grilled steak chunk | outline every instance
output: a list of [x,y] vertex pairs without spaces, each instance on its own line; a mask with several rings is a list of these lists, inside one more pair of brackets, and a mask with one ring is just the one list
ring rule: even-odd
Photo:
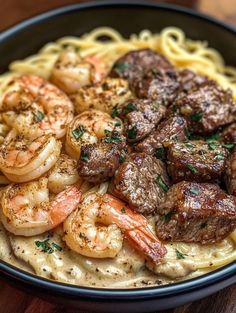
[[225,91],[220,87],[213,81],[208,81],[197,89],[178,99],[175,104],[178,109],[180,114],[186,118],[191,129],[194,133],[199,134],[208,134],[214,131],[221,126],[231,123],[235,120],[235,110],[233,102],[232,93],[229,89]]
[[179,142],[173,143],[167,147],[168,151],[167,155],[168,163],[168,172],[172,179],[174,183],[184,180],[200,182],[211,181],[221,177],[225,167],[226,159],[228,155],[228,151],[224,148],[218,143],[207,143],[201,140],[196,141],[190,141],[183,143]]
[[233,195],[236,196],[236,152],[233,152],[227,160],[226,165],[225,177],[225,181],[228,193]]
[[164,240],[192,242],[199,242],[203,244],[210,244],[222,240],[232,232],[236,226],[236,201],[234,197],[226,194],[218,185],[207,183],[198,183],[182,181],[171,187],[168,192],[166,197],[166,201],[159,206],[159,212],[161,216],[157,222],[156,227],[156,232],[158,237]]
[[167,105],[176,98],[179,87],[179,80],[178,73],[165,57],[149,49],[138,50],[129,52],[116,61],[110,73],[110,77],[121,77],[127,79],[131,90],[140,98],[150,98],[158,101],[159,104]]
[[163,149],[163,147],[167,147],[170,144],[174,142],[180,142],[186,140],[185,131],[187,127],[187,123],[186,120],[182,117],[178,116],[174,116],[164,121],[163,121],[152,134],[151,134],[136,146],[136,150],[139,151],[145,152],[149,154],[153,154],[159,151],[159,149]]
[[225,143],[232,143],[236,144],[236,123],[232,123],[232,124],[226,127],[223,131],[221,135],[222,138]]
[[176,70],[169,70],[165,71],[161,70],[154,70],[154,69],[144,74],[142,78],[134,80],[130,83],[131,90],[135,93],[137,97],[142,98],[148,98],[156,101],[160,104],[167,106],[172,103],[175,99],[177,97],[180,85],[178,80],[178,76]]
[[187,69],[186,69],[179,72],[181,88],[181,91],[186,92],[188,92],[193,89],[197,89],[199,86],[208,81],[208,78],[205,76],[198,75],[192,71]]
[[113,183],[113,193],[127,202],[131,208],[140,213],[148,214],[158,209],[159,205],[164,199],[169,186],[169,182],[164,163],[149,155],[142,153],[132,153],[116,171]]
[[118,77],[126,79],[130,82],[134,80],[142,78],[144,73],[146,73],[152,70],[157,70],[161,69],[165,71],[168,70],[173,70],[174,68],[164,56],[160,54],[156,53],[150,49],[141,49],[139,50],[131,51],[124,55],[115,62],[113,66],[109,75],[111,77]]
[[166,110],[164,106],[160,105],[154,101],[149,100],[137,99],[130,99],[130,100],[119,106],[117,110],[119,116],[124,122],[125,131],[128,142],[136,142],[141,140],[147,136],[156,126],[165,114]]
[[78,162],[78,170],[79,176],[88,181],[94,183],[100,183],[106,181],[113,176],[120,163],[120,159],[122,152],[121,145],[102,142],[93,144],[89,144],[82,146],[81,151],[81,156]]

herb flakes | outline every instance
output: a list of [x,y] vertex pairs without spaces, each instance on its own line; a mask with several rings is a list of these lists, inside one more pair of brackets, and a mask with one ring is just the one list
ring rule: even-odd
[[39,248],[41,248],[41,252],[42,252],[46,253],[51,254],[55,251],[58,250],[58,251],[62,251],[62,247],[61,247],[57,244],[53,242],[51,243],[50,244],[50,240],[48,237],[47,239],[43,241],[38,241],[40,240],[35,241],[35,245]]
[[169,186],[164,182],[161,176],[162,175],[158,175],[155,180],[156,184],[165,192],[167,192],[169,190]]
[[199,195],[199,190],[197,188],[191,187],[189,190],[192,195]]
[[192,164],[188,164],[186,165],[189,170],[194,174],[197,174],[198,172],[198,171]]
[[137,135],[137,133],[138,131],[136,126],[132,127],[131,129],[129,129],[127,134],[129,139],[136,139]]
[[185,259],[185,254],[181,253],[178,249],[175,249],[177,259]]
[[158,147],[160,148],[156,148],[155,153],[156,154],[154,154],[156,158],[163,160],[165,157],[165,152],[164,147]]
[[230,144],[223,144],[222,146],[225,148],[230,150],[234,148],[234,144],[232,143],[228,143]]
[[33,113],[35,118],[36,122],[41,122],[44,118],[44,113],[40,111],[35,112],[37,113]]
[[123,110],[123,114],[127,114],[131,112],[138,110],[137,109],[135,104],[131,102],[129,102],[125,107]]
[[192,121],[197,122],[201,121],[202,117],[203,117],[203,113],[199,112],[192,114],[190,117]]
[[118,111],[117,106],[116,106],[112,108],[111,117],[114,118],[118,116]]
[[127,63],[117,63],[118,64],[115,64],[114,68],[116,68],[114,69],[120,73],[122,73],[129,68],[129,64]]
[[83,135],[85,131],[85,127],[83,125],[79,125],[77,128],[72,131],[73,137],[77,140],[79,140]]
[[165,223],[169,223],[169,222],[171,219],[173,213],[171,212],[169,212],[167,213],[163,215],[162,215],[160,219],[163,221],[165,221]]

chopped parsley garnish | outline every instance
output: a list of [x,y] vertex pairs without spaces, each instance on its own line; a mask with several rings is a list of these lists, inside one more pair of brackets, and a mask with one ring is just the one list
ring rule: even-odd
[[155,153],[156,158],[163,160],[165,157],[165,152],[164,147],[159,147],[161,148],[156,148]]
[[114,118],[118,116],[118,111],[117,106],[113,107],[112,110],[111,117]]
[[191,135],[188,129],[188,128],[185,127],[184,129],[185,137],[188,139],[190,139]]
[[208,143],[217,141],[221,138],[220,137],[219,133],[214,133],[216,134],[212,134],[205,137],[205,138]]
[[208,146],[210,150],[215,150],[218,146],[219,148],[219,144],[214,142],[210,142],[209,141]]
[[40,111],[37,111],[37,113],[33,113],[36,120],[38,122],[42,121],[44,118],[44,113]]
[[162,215],[160,219],[166,222],[167,223],[170,221],[173,213],[171,212],[169,212],[167,213],[163,215]]
[[177,259],[185,259],[185,254],[181,253],[178,249],[175,249]]
[[156,184],[165,192],[167,192],[169,190],[169,186],[164,182],[161,176],[162,175],[158,175],[155,180]]
[[137,135],[137,127],[136,126],[132,127],[132,128],[128,130],[128,138],[131,139],[136,139]]
[[52,247],[59,251],[62,251],[62,247],[57,244],[53,242],[52,245]]
[[192,149],[196,146],[190,143],[185,143],[185,145],[187,148],[192,150]]
[[230,149],[234,148],[234,144],[233,143],[231,144],[223,144],[222,146],[230,150]]
[[122,73],[129,68],[129,64],[127,63],[119,63],[115,64],[114,68],[120,73]]
[[123,207],[121,210],[121,211],[124,215],[126,213],[126,209]]
[[193,187],[192,186],[189,190],[192,195],[198,195],[199,194],[199,190]]
[[199,112],[197,113],[195,113],[190,116],[191,120],[195,122],[197,122],[201,121],[202,117],[203,117],[203,113]]
[[161,104],[159,102],[155,102],[154,101],[153,106],[155,109],[159,109],[159,108]]
[[110,131],[106,129],[105,128],[104,132],[106,136],[106,138],[104,140],[105,143],[115,143],[122,142],[123,140],[120,136],[120,134],[116,132],[111,133],[111,131]]
[[80,160],[87,162],[89,159],[89,154],[85,152],[82,151],[80,158]]
[[207,222],[203,222],[200,226],[201,229],[205,228],[207,226]]
[[189,170],[194,174],[198,173],[198,170],[193,166],[194,165],[188,164],[186,165]]
[[121,122],[117,121],[114,126],[116,127],[120,127],[121,126]]
[[136,110],[137,110],[137,109],[135,104],[131,102],[129,102],[125,107],[123,110],[123,114],[127,114]]
[[62,251],[62,246],[61,248],[58,244],[54,243],[55,242],[50,243],[50,239],[48,237],[46,240],[42,241],[35,241],[36,246],[39,248],[41,248],[41,252],[42,252],[46,253],[51,254],[55,251],[58,250],[58,251]]
[[216,155],[215,159],[218,160],[224,160],[225,158],[226,157],[222,154],[217,154],[219,155]]
[[79,125],[77,128],[72,131],[72,133],[75,139],[78,140],[82,137],[85,131],[85,127],[83,125]]
[[122,151],[119,158],[119,163],[124,163],[125,159],[126,159],[126,155],[124,151]]

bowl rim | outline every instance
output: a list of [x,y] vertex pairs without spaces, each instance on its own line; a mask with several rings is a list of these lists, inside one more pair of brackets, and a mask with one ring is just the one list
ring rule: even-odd
[[[82,286],[72,285],[47,279],[27,272],[19,268],[4,261],[0,260],[0,273],[14,280],[30,286],[44,290],[51,291],[55,293],[70,297],[81,297],[101,300],[110,296],[113,300],[139,300],[156,298],[179,294],[184,292],[186,293],[198,290],[213,284],[219,283],[236,275],[236,261],[233,262],[209,273],[187,280],[167,285],[156,286],[141,288],[129,288],[123,289],[86,287]],[[112,2],[107,0],[96,2],[94,1],[90,2],[68,5],[53,9],[37,15],[14,25],[7,29],[2,31],[0,35],[0,44],[14,35],[31,26],[45,21],[53,17],[92,8],[103,8],[107,7],[115,9],[122,6],[131,7],[142,7],[165,10],[175,12],[193,17],[218,26],[235,35],[236,35],[236,27],[228,24],[208,15],[194,11],[191,9],[172,4],[164,3],[153,3],[152,1],[138,0],[133,1],[121,0],[116,0]]]

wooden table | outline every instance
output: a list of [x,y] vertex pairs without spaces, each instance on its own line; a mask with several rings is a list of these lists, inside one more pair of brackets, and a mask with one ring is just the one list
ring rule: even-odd
[[[75,310],[45,302],[20,291],[0,281],[0,313],[76,313]],[[67,4],[76,3],[80,1],[76,0],[55,0],[51,1],[45,0],[36,1],[28,0],[0,0],[0,30],[18,22],[26,18],[44,11]],[[188,304],[182,307],[177,308],[173,310],[169,310],[161,313],[236,313],[236,303],[235,299],[236,293],[236,286],[232,286],[207,298],[197,302]],[[201,0],[197,1],[187,0],[173,0],[168,2],[180,4],[191,7],[232,23],[236,24],[236,0]]]

